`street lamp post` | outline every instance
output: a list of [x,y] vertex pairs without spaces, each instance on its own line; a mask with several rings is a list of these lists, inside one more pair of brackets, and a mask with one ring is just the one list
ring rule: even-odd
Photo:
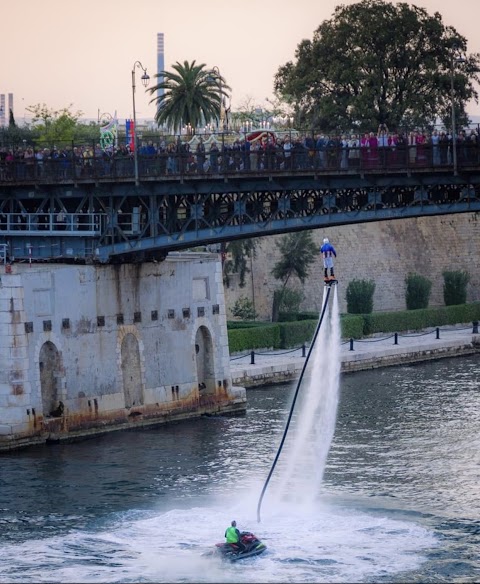
[[132,71],[132,90],[133,112],[133,120],[134,124],[133,131],[134,157],[134,161],[135,183],[137,187],[139,184],[138,161],[137,142],[136,138],[137,134],[136,112],[135,103],[135,70],[137,66],[143,70],[143,74],[141,78],[142,83],[144,87],[148,86],[150,78],[146,70],[143,66],[140,61],[136,61],[133,66]]
[[454,67],[455,63],[460,63],[464,62],[464,59],[460,57],[455,57],[456,47],[453,47],[451,59],[450,75],[451,77],[451,107],[452,129],[452,149],[453,167],[454,175],[458,175],[457,152],[456,120],[455,104],[454,85]]

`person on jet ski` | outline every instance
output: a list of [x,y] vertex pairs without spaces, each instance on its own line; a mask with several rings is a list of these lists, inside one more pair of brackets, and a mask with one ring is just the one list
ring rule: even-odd
[[225,532],[226,543],[231,545],[232,547],[236,548],[238,547],[242,552],[245,548],[245,545],[241,541],[240,532],[236,526],[236,522],[234,519],[231,523],[231,526],[228,527]]

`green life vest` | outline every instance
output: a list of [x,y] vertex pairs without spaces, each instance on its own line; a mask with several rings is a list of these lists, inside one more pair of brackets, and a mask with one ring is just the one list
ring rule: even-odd
[[237,528],[231,526],[226,529],[226,539],[227,543],[237,543],[239,539],[238,534]]

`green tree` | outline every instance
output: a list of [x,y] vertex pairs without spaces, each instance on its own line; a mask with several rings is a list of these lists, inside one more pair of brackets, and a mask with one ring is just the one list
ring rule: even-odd
[[12,109],[10,109],[9,112],[9,128],[16,128],[16,124],[14,116]]
[[289,281],[292,276],[296,276],[303,285],[309,274],[310,267],[318,253],[318,246],[314,243],[311,231],[302,231],[289,234],[281,238],[277,243],[281,256],[279,260],[274,266],[271,272],[275,279],[282,281],[282,285],[274,296],[272,310],[272,321],[278,321],[278,316],[284,293]]
[[248,259],[256,257],[257,240],[253,239],[245,239],[232,241],[222,245],[223,267],[223,275],[224,283],[228,288],[230,284],[230,274],[239,273],[239,287],[244,288],[246,283],[245,279],[250,270],[248,267]]
[[32,121],[32,132],[37,142],[51,145],[81,140],[96,140],[99,136],[98,124],[81,124],[79,121],[82,111],[72,111],[72,104],[59,110],[54,110],[43,103],[27,107],[26,110],[33,114]]
[[239,104],[236,111],[232,113],[232,120],[234,124],[236,120],[241,125],[245,124],[245,122],[253,123],[256,119],[256,113],[259,108],[256,103],[253,97],[247,95]]
[[27,143],[31,143],[36,139],[36,134],[27,126],[19,126],[17,125],[13,126],[9,125],[0,132],[0,147],[6,147],[13,148],[21,145],[24,140]]
[[[338,128],[350,129],[355,126],[365,130],[374,130],[382,123],[393,129],[415,125],[433,125],[438,116],[446,120],[450,120],[452,63],[456,54],[466,54],[467,42],[453,27],[444,25],[438,11],[432,17],[422,8],[404,3],[394,4],[380,0],[364,0],[349,6],[339,5],[335,10],[332,18],[323,22],[314,33],[313,40],[302,40],[295,53],[296,60],[279,67],[274,84],[276,93],[296,108],[297,121],[327,130]],[[479,81],[480,54],[465,55],[462,63],[455,63],[453,73],[457,120],[461,124],[467,120],[465,105],[471,98],[478,99],[475,83]]]
[[228,97],[230,88],[223,77],[212,69],[207,69],[205,64],[197,65],[195,60],[190,63],[186,60],[183,64],[176,62],[172,67],[174,71],[164,71],[154,77],[163,77],[163,81],[146,90],[152,95],[156,94],[159,89],[163,89],[164,93],[154,97],[150,102],[156,104],[157,108],[155,119],[158,125],[165,125],[177,132],[185,125],[190,124],[193,129],[219,119],[224,98]]

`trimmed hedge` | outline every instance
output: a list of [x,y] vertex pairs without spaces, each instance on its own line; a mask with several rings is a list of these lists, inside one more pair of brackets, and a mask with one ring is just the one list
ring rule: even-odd
[[[480,302],[468,304],[422,309],[361,315],[341,315],[341,335],[343,339],[353,338],[358,339],[371,334],[413,331],[418,331],[429,328],[480,321]],[[294,322],[286,321],[276,324],[256,322],[228,322],[228,333],[230,352],[235,353],[258,349],[287,349],[301,346],[304,343],[310,344],[318,322],[318,314],[314,319],[300,320]]]
[[358,339],[364,336],[363,328],[364,330],[364,317],[361,315],[342,315],[340,323],[341,323],[341,337],[345,339],[350,338]]
[[266,325],[266,323],[262,321],[227,321],[227,329],[231,330],[236,329],[262,327]]
[[279,324],[280,330],[280,348],[287,349],[297,347],[301,345],[305,342],[310,341],[313,337],[319,319],[315,320],[306,320],[294,322],[285,322]]
[[[301,346],[304,343],[310,343],[313,337],[318,322],[318,318],[293,322],[285,322],[273,324],[263,323],[262,327],[255,327],[247,326],[243,328],[229,328],[228,333],[230,352],[234,353],[263,348],[282,349],[287,349]],[[363,334],[364,318],[360,315],[341,315],[341,332],[342,338],[361,338]]]
[[366,336],[377,333],[381,333],[411,331],[417,331],[433,327],[438,327],[472,322],[480,319],[480,302],[468,304],[393,312],[378,313],[363,315],[364,321],[364,327],[363,334]]
[[248,327],[228,330],[228,336],[230,353],[233,353],[256,349],[275,349],[280,348],[280,326],[277,324],[268,324],[261,327]]
[[300,312],[296,313],[290,312],[279,312],[279,322],[289,322],[293,321],[312,320],[319,318],[319,313],[315,312]]

